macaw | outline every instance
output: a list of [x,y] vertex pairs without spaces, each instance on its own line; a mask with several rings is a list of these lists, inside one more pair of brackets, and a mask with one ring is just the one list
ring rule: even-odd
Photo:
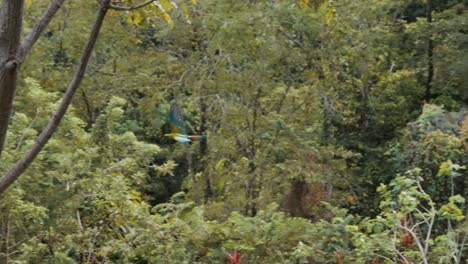
[[206,140],[207,136],[205,135],[187,135],[184,124],[182,119],[182,115],[180,110],[176,104],[172,104],[169,111],[169,122],[171,130],[172,133],[166,134],[164,136],[170,137],[179,142],[184,143],[195,141],[201,141]]

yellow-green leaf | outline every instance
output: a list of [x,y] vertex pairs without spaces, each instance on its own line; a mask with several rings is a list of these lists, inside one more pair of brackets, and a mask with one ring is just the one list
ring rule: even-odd
[[157,13],[159,17],[163,19],[170,27],[172,30],[174,27],[174,23],[171,17],[166,11],[164,7],[158,2],[154,2],[155,4],[158,8],[159,9]]
[[182,5],[182,9],[185,19],[187,19],[187,21],[190,17],[189,11],[187,6],[186,5]]
[[329,24],[334,20],[336,12],[336,3],[333,2],[329,3],[328,0],[325,4],[328,9],[325,16],[326,23]]
[[27,10],[28,9],[31,8],[33,1],[34,0],[26,0],[25,2],[25,6]]
[[451,170],[452,164],[450,160],[445,162],[444,162],[440,165],[439,170],[437,176],[445,176],[450,174],[451,172]]
[[165,13],[164,14],[163,12],[162,17],[165,21],[170,27],[172,30],[174,27],[174,23],[172,19],[169,14]]
[[160,5],[159,7],[161,8],[162,6],[163,10],[161,11],[167,12],[171,12],[171,11],[173,7],[173,6],[170,1],[166,0],[160,0],[158,1]]
[[131,13],[127,18],[127,21],[132,24],[136,25],[140,24],[143,19],[143,17],[140,13],[136,12],[135,13]]
[[215,168],[216,172],[217,171],[221,170],[224,166],[224,165],[227,160],[225,159],[221,159],[220,161],[216,163]]

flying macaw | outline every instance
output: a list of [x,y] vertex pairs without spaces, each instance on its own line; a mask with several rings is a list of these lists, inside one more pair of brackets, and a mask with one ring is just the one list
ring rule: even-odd
[[187,135],[184,124],[182,119],[182,115],[180,110],[176,104],[172,104],[169,111],[169,122],[171,130],[172,133],[163,135],[169,137],[170,137],[179,142],[184,143],[195,141],[202,141],[207,139],[206,135]]

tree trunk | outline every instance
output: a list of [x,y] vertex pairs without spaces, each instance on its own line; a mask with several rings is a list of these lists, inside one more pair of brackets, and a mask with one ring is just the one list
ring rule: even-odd
[[433,37],[432,30],[432,8],[433,10],[432,0],[427,0],[426,5],[426,16],[428,24],[428,30],[427,63],[427,76],[426,87],[425,98],[427,102],[431,99],[431,93],[432,85],[434,74],[434,68],[433,55],[434,45],[432,37]]
[[258,113],[260,109],[260,98],[262,94],[262,90],[260,86],[256,92],[253,105],[253,114],[252,121],[250,125],[250,132],[251,134],[249,138],[248,151],[247,150],[249,161],[249,175],[251,175],[247,188],[247,202],[245,210],[245,214],[252,216],[256,216],[257,212],[257,200],[259,196],[260,192],[261,184],[259,181],[259,175],[257,175],[257,168],[255,160],[257,149],[255,142],[257,130],[257,123]]
[[102,0],[102,5],[98,13],[89,38],[84,48],[78,69],[76,71],[58,107],[45,128],[38,136],[32,146],[24,155],[0,180],[0,193],[2,193],[25,171],[40,152],[56,130],[59,124],[72,100],[72,99],[84,76],[89,59],[97,39],[106,14],[108,10],[110,0]]
[[[199,148],[200,160],[200,170],[203,174],[204,188],[204,196],[205,202],[213,196],[213,192],[211,186],[211,182],[208,174],[206,170],[206,162],[208,151],[208,139],[200,142]],[[207,116],[206,118],[207,112],[207,106],[203,95],[200,99],[200,133],[205,134],[206,128]]]
[[16,89],[16,83],[19,63],[17,56],[20,46],[20,39],[22,28],[24,0],[4,0],[0,12],[0,155],[2,153],[6,137],[8,125],[12,111],[13,100]]
[[24,0],[19,1],[9,0],[4,0],[0,14],[0,157],[3,150],[6,138],[9,120],[12,112],[13,101],[16,89],[17,73],[20,65],[29,51],[36,42],[40,36],[61,6],[65,0],[56,0],[52,1],[32,28],[29,34],[25,37],[24,41],[20,44],[20,38],[22,27]]

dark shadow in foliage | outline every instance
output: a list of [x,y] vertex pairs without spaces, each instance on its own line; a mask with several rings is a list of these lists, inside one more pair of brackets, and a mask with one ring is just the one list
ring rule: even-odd
[[[174,157],[174,161],[178,164],[172,173],[175,175],[158,175],[156,171],[150,167],[148,171],[148,175],[145,186],[143,188],[142,192],[147,196],[150,203],[153,206],[161,203],[165,203],[169,202],[171,197],[176,193],[182,191],[182,185],[184,180],[183,176],[186,175],[188,168],[186,161],[184,157]],[[155,155],[151,164],[152,165],[160,166],[166,163],[168,159],[164,153],[160,153]]]
[[322,217],[318,214],[321,206],[321,202],[327,200],[327,194],[324,186],[320,183],[309,183],[303,180],[295,179],[291,184],[290,191],[286,195],[282,203],[282,210],[289,213],[295,217],[301,217],[309,219],[314,221],[318,221]]

